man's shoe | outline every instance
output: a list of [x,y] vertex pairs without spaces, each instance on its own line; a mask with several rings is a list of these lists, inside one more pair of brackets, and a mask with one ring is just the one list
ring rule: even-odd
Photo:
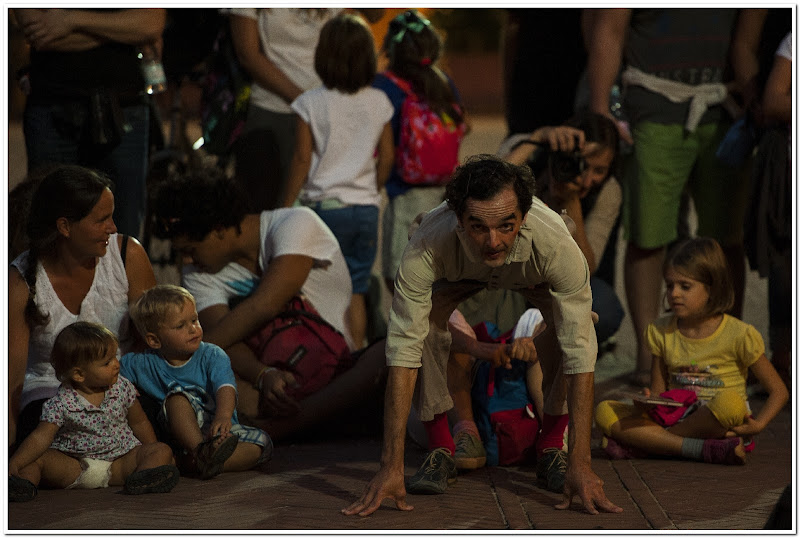
[[454,458],[455,464],[457,469],[477,469],[483,467],[486,463],[486,452],[480,437],[471,434],[466,431],[461,431],[456,435],[454,440],[456,448]]
[[538,458],[536,468],[537,481],[547,490],[558,493],[562,493],[564,488],[565,476],[567,466],[566,453],[562,449],[554,448],[544,448],[542,456]]
[[437,448],[428,454],[424,462],[415,474],[408,481],[406,488],[407,492],[413,494],[439,494],[444,493],[448,486],[456,481],[457,472],[455,462],[449,450],[445,448]]

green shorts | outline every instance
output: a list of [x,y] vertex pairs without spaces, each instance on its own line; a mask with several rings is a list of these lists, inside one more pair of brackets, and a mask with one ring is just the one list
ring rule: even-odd
[[408,233],[409,227],[419,213],[426,212],[438,206],[443,200],[445,186],[439,187],[427,187],[413,188],[389,201],[384,211],[383,217],[382,258],[382,273],[385,278],[394,280],[403,253],[408,241]]
[[725,165],[716,158],[716,151],[728,128],[728,122],[701,124],[694,133],[687,133],[682,125],[641,122],[633,128],[634,153],[625,161],[623,219],[626,238],[640,248],[651,249],[663,247],[677,238],[680,202],[682,191],[687,185],[695,206],[698,220],[697,235],[713,237],[724,246],[740,245],[743,240],[743,222],[749,188],[748,174]]

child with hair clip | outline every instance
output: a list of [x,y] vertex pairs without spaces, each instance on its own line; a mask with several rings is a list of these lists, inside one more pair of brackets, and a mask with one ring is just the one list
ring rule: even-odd
[[[605,435],[605,450],[613,460],[649,455],[681,457],[712,463],[744,465],[747,453],[754,448],[752,438],[763,430],[788,401],[788,389],[766,357],[763,339],[754,327],[726,314],[733,304],[734,293],[723,251],[717,242],[711,238],[699,237],[680,242],[668,255],[663,265],[668,312],[649,325],[645,335],[652,353],[652,379],[650,388],[633,395],[634,406],[611,400],[601,402],[596,408],[595,421]],[[752,415],[746,392],[748,369],[768,391],[768,398],[756,416]],[[673,401],[682,402],[681,406],[673,407]]]
[[382,92],[369,86],[375,77],[377,63],[374,42],[370,29],[359,15],[341,14],[327,22],[322,28],[315,52],[315,69],[324,85],[302,93],[290,106],[298,114],[295,152],[291,164],[286,196],[282,203],[283,208],[292,206],[299,197],[300,203],[313,209],[328,226],[339,242],[351,276],[353,292],[349,313],[350,330],[356,348],[363,345],[367,327],[366,296],[371,271],[377,251],[377,236],[379,209],[381,201],[380,191],[387,179],[393,160],[393,141],[389,122],[393,112],[392,105]]
[[[443,42],[430,21],[417,12],[410,10],[395,17],[390,24],[381,49],[388,59],[388,69],[377,76],[373,85],[386,93],[394,108],[391,124],[396,153],[394,164],[386,184],[388,202],[383,215],[382,270],[387,289],[394,291],[394,280],[402,254],[408,241],[408,230],[417,215],[432,209],[443,201],[444,187],[458,162],[458,149],[468,126],[458,92],[452,80],[436,65],[443,51]],[[430,108],[429,113],[416,115],[421,107]],[[427,160],[412,158],[425,153],[429,156]],[[404,154],[417,153],[410,158],[404,158]],[[414,133],[424,134],[413,141]],[[414,145],[427,147],[406,149]]]
[[270,437],[261,429],[240,424],[236,413],[237,391],[235,378],[228,356],[217,346],[203,341],[203,331],[198,319],[194,297],[183,287],[172,285],[158,285],[146,291],[131,308],[131,317],[150,349],[140,353],[128,353],[121,358],[121,371],[140,391],[158,402],[157,423],[168,430],[182,469],[197,473],[201,479],[209,479],[223,472],[247,470],[270,459],[273,447]]
[[179,475],[170,447],[157,441],[152,427],[138,400],[134,385],[122,376],[116,354],[118,343],[116,336],[102,325],[86,322],[76,322],[61,330],[54,342],[51,359],[57,378],[62,382],[56,395],[44,403],[39,425],[22,443],[9,460],[9,502],[31,501],[37,494],[39,484],[50,488],[91,489],[122,485],[124,493],[135,494],[168,492],[178,483]]

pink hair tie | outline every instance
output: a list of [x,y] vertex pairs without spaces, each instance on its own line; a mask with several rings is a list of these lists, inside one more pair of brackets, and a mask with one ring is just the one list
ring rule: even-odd
[[425,57],[420,61],[421,65],[425,66],[429,66],[432,62],[433,61],[429,58]]

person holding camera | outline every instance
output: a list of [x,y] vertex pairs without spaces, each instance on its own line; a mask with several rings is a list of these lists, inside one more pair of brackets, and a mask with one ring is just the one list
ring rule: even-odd
[[564,125],[539,127],[532,134],[511,136],[501,147],[499,153],[506,160],[515,164],[529,164],[537,180],[537,195],[552,209],[570,217],[575,226],[573,237],[586,258],[591,275],[590,285],[593,297],[592,310],[598,314],[600,320],[595,326],[598,344],[602,346],[618,329],[624,316],[622,305],[614,290],[613,279],[614,257],[622,194],[620,185],[612,174],[618,145],[618,134],[613,122],[602,114],[586,113],[567,121]]

